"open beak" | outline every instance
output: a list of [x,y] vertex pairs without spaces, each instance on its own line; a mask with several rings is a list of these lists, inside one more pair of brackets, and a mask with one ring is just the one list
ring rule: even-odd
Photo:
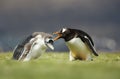
[[46,46],[52,50],[54,50],[53,41],[54,40],[50,40],[50,41],[46,43]]
[[53,40],[55,41],[61,38],[62,36],[63,35],[59,32],[53,32],[55,33],[52,33],[57,35]]

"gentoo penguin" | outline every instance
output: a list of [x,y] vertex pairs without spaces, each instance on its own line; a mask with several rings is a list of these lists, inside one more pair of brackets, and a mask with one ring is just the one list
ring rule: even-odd
[[52,33],[57,35],[54,39],[54,41],[59,40],[57,39],[63,38],[64,39],[66,44],[70,51],[69,58],[70,61],[77,60],[77,59],[82,60],[93,60],[92,57],[92,52],[95,56],[99,56],[98,55],[96,52],[92,38],[85,32],[81,30],[68,28],[64,28],[59,31]]
[[13,57],[13,59],[18,60],[24,61],[28,61],[32,59],[38,58],[42,53],[46,51],[47,48],[49,48],[53,50],[54,50],[53,43],[52,35],[48,34],[49,33],[39,32],[35,32],[29,36],[24,40],[16,46],[13,52],[14,52]]

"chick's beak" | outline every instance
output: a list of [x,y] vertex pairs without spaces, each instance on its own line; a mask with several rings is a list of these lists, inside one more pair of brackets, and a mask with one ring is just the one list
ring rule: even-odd
[[49,42],[46,42],[46,46],[52,50],[54,50],[53,42],[55,42],[53,40],[49,40]]
[[63,35],[59,32],[53,32],[55,33],[52,33],[57,35],[53,40],[55,41],[61,38],[62,36]]
[[49,43],[48,42],[47,47],[48,47],[52,50],[54,50],[54,48],[53,44]]

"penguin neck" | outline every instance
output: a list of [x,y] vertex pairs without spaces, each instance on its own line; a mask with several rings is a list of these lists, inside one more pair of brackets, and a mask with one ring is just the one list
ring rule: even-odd
[[73,32],[69,34],[64,37],[65,42],[67,42],[74,38],[76,34],[77,33]]

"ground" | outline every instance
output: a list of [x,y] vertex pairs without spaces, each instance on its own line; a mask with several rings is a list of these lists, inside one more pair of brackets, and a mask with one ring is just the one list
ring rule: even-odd
[[69,61],[68,54],[69,53],[63,52],[64,53],[53,52],[45,53],[39,58],[38,59],[27,62],[23,62],[17,61],[11,59],[12,57],[12,53],[10,52],[8,53],[0,53],[0,79],[120,79],[120,53],[101,53],[100,52],[99,57],[94,57],[94,60],[92,61],[78,61],[80,60],[74,61]]

